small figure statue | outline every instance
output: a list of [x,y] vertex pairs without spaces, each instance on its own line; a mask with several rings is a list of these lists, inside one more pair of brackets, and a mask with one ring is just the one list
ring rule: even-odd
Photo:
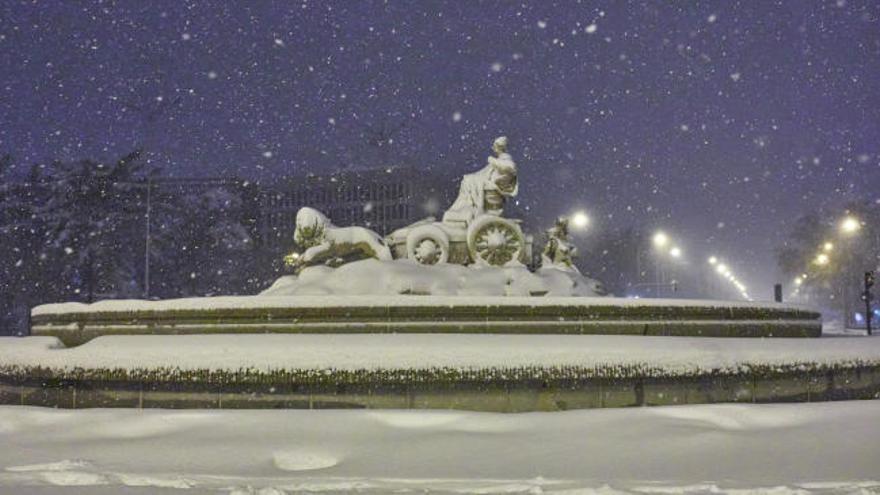
[[577,249],[569,240],[568,218],[564,217],[559,217],[553,227],[547,230],[547,243],[542,253],[542,266],[556,268],[562,270],[580,273],[574,264],[573,259],[577,254]]
[[320,264],[325,264],[336,267],[348,262],[368,258],[374,258],[385,261],[392,259],[391,252],[380,235],[364,227],[338,227],[332,224],[326,216],[316,209],[304,207],[297,212],[294,239],[297,245],[306,251],[300,254],[295,253],[285,257],[285,263],[293,267],[298,271],[305,267]]
[[515,197],[518,191],[518,186],[516,165],[507,151],[508,139],[503,136],[496,139],[493,144],[493,150],[497,156],[489,156],[487,165],[482,169],[474,173],[465,175],[461,182],[459,194],[452,206],[444,213],[443,222],[463,222],[467,224],[476,217],[483,213],[488,213],[501,216],[506,198]]

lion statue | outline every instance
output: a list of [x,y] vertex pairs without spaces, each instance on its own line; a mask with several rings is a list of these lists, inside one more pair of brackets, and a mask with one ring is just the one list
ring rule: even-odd
[[359,259],[374,258],[384,261],[392,259],[392,254],[382,237],[375,232],[363,227],[338,227],[332,224],[329,218],[318,210],[308,207],[303,207],[297,212],[294,240],[304,252],[287,256],[286,261],[298,271],[308,266],[323,264],[334,267]]

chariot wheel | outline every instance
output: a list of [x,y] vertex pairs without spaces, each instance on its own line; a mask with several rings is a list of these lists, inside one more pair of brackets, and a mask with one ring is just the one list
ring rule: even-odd
[[522,232],[518,225],[511,221],[503,218],[491,215],[485,215],[474,220],[468,228],[467,243],[471,257],[475,262],[488,264],[494,266],[503,266],[514,261],[518,261],[525,247],[525,242]]
[[439,228],[433,225],[423,225],[413,229],[407,236],[406,241],[406,247],[407,257],[414,260],[423,265],[433,265],[447,263],[449,256],[449,239],[447,234]]

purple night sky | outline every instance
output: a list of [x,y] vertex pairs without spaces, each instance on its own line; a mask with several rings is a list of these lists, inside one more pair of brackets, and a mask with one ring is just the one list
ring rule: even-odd
[[561,2],[344,2],[26,1],[0,0],[0,155],[10,153],[22,165],[54,159],[113,158],[143,144],[169,175],[184,176],[232,175],[267,180],[278,175],[393,164],[471,170],[483,164],[494,135],[508,134],[521,177],[520,202],[545,219],[583,207],[592,213],[596,230],[619,225],[663,228],[680,240],[692,263],[703,263],[710,252],[724,255],[759,298],[768,296],[775,269],[773,250],[794,218],[809,210],[880,197],[880,1]]

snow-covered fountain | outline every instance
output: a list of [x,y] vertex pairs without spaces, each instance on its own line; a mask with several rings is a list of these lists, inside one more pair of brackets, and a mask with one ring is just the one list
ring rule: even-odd
[[383,236],[361,226],[337,227],[320,211],[303,207],[296,218],[295,240],[301,251],[286,257],[292,271],[259,295],[150,301],[124,300],[44,305],[32,310],[32,338],[0,355],[0,402],[75,407],[114,406],[159,407],[304,407],[453,408],[516,411],[679,403],[867,398],[880,391],[880,369],[873,350],[806,339],[719,339],[705,337],[819,337],[822,315],[807,308],[780,304],[698,300],[628,299],[606,296],[598,282],[580,273],[572,261],[576,252],[563,217],[548,232],[540,256],[532,256],[535,239],[504,214],[504,201],[518,193],[516,167],[504,138],[497,138],[485,168],[463,177],[458,197],[440,220],[428,218]]
[[506,199],[517,195],[518,187],[516,165],[507,150],[507,137],[498,137],[493,144],[494,153],[481,170],[463,177],[457,199],[439,220],[430,217],[394,231],[387,238],[361,226],[337,227],[321,212],[309,207],[301,208],[296,217],[295,242],[305,251],[289,255],[287,261],[297,274],[281,278],[262,296],[354,295],[500,296],[599,296],[603,292],[597,282],[581,275],[572,260],[576,250],[568,238],[567,219],[562,218],[548,233],[548,240],[538,268],[528,269],[532,259],[533,237],[522,232],[519,220],[503,216]]
[[294,273],[282,277],[260,295],[150,301],[112,300],[92,304],[68,303],[39,306],[32,311],[32,334],[56,336],[69,345],[77,345],[99,335],[139,334],[262,333],[524,333],[794,337],[818,336],[821,332],[820,314],[803,308],[784,305],[685,300],[633,300],[605,296],[600,283],[580,273],[572,260],[577,251],[569,237],[567,219],[561,218],[548,231],[537,267],[533,262],[534,237],[523,232],[519,220],[504,217],[505,202],[518,193],[517,167],[507,148],[507,138],[498,137],[484,167],[463,177],[457,198],[440,220],[430,217],[394,231],[386,238],[362,226],[337,227],[320,211],[304,206],[296,216],[295,242],[301,249],[285,258]]

